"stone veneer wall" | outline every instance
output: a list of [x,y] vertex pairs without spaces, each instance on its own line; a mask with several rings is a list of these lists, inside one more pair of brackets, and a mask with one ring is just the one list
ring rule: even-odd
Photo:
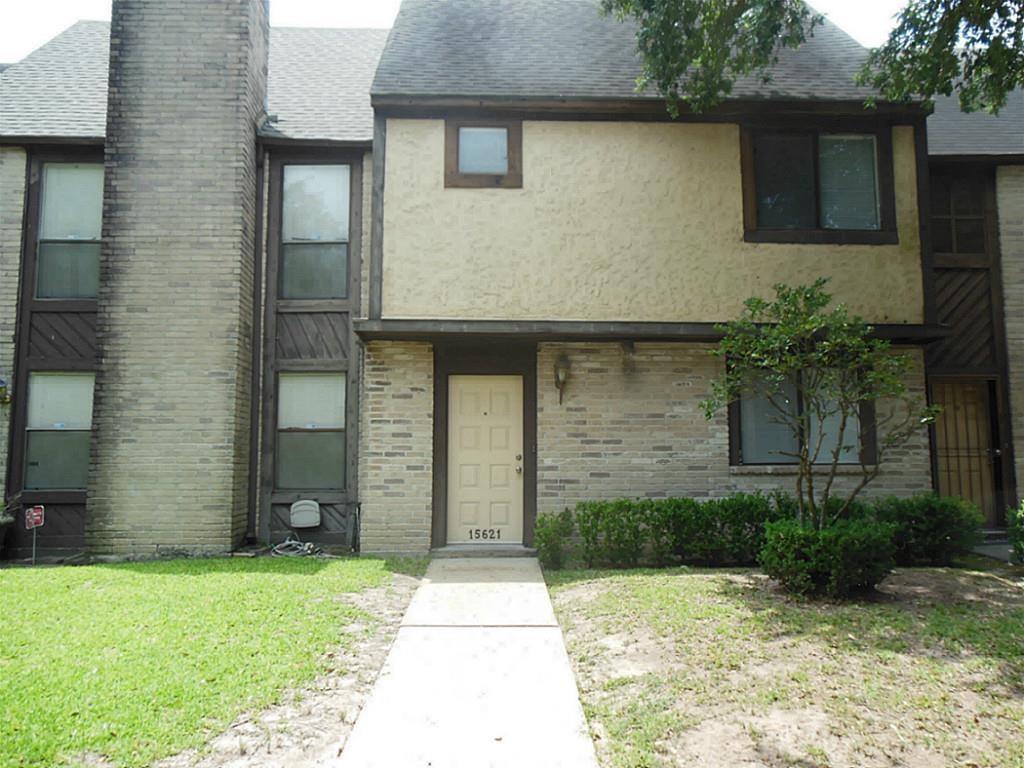
[[97,381],[86,538],[88,550],[97,555],[146,555],[169,551],[214,552],[229,550],[244,534],[247,508],[253,259],[256,189],[255,129],[265,101],[268,28],[265,0],[164,0],[115,0],[112,12],[103,241],[97,327],[102,366]]
[[1020,485],[1024,480],[1024,166],[1005,166],[997,169],[996,183],[997,205],[1004,299],[1004,312],[1008,358],[1009,395],[1011,412],[1011,423],[1018,493],[1024,490]]
[[[727,417],[724,413],[709,423],[699,407],[720,367],[705,345],[637,344],[631,356],[619,344],[553,344],[541,344],[538,353],[538,513],[554,512],[583,500],[623,497],[666,496],[718,497],[737,491],[793,489],[792,471],[780,473],[761,467],[730,467]],[[923,429],[919,438],[893,455],[880,477],[869,486],[869,495],[908,494],[931,489],[931,474],[927,434]],[[560,354],[569,355],[571,372],[562,405],[548,375]],[[923,357],[919,350],[912,351],[916,363],[909,384],[915,393],[923,396],[925,387]],[[845,476],[839,485],[847,485],[854,478]],[[881,414],[887,406],[883,402],[878,407]]]
[[361,550],[365,552],[424,553],[430,548],[433,456],[433,348],[429,343],[372,342],[367,344],[363,358],[360,428],[359,480],[361,507]]
[[[0,147],[0,379],[4,379],[13,391],[17,313],[27,157],[24,149],[15,147]],[[11,407],[0,405],[0,506],[5,497],[10,428],[13,411]]]

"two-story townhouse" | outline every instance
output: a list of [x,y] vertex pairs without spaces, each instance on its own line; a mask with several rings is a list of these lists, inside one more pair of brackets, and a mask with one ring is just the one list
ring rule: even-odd
[[[45,503],[48,519],[38,541],[46,554],[114,556],[226,551],[247,540],[279,541],[291,532],[326,545],[418,553],[469,544],[519,550],[531,544],[535,516],[591,497],[705,495],[790,486],[794,469],[778,460],[786,440],[757,401],[744,401],[709,423],[698,405],[721,366],[710,354],[718,322],[735,317],[745,298],[825,275],[834,293],[915,359],[910,389],[956,406],[972,381],[1001,404],[996,418],[1010,419],[1023,370],[1001,351],[998,280],[992,277],[992,355],[1004,354],[1005,366],[980,358],[969,372],[942,362],[978,343],[956,313],[978,301],[945,261],[962,252],[931,247],[933,225],[948,218],[957,233],[972,215],[930,200],[927,112],[920,104],[863,106],[869,92],[852,85],[865,50],[830,24],[801,49],[783,53],[770,84],[743,80],[723,107],[670,119],[660,98],[634,92],[639,66],[632,27],[599,15],[594,0],[405,0],[390,36],[379,30],[268,29],[264,0],[114,0],[112,24],[80,23],[0,75],[0,377],[11,382],[12,406],[0,412],[0,474],[14,509]],[[977,429],[921,435],[886,466],[871,493],[965,492],[974,486],[937,480]],[[1016,169],[998,171],[1006,337],[1014,338],[1011,265],[1022,258]],[[991,431],[1007,468],[991,484],[992,511],[1014,497],[1012,439],[1008,425]],[[873,456],[872,418],[893,404],[871,406],[851,453]],[[317,525],[294,528],[290,505],[306,499],[319,503]],[[6,530],[6,556],[23,557],[31,541],[18,524]]]

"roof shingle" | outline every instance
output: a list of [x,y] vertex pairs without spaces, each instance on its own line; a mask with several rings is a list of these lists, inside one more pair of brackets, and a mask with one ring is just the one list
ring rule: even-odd
[[997,116],[984,112],[962,113],[956,97],[939,97],[935,99],[935,110],[928,120],[929,155],[1024,155],[1024,89],[1019,89],[1009,95],[1006,105]]

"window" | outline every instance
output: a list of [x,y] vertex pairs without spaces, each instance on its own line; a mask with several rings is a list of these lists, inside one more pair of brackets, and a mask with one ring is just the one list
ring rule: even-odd
[[24,486],[27,490],[77,490],[87,488],[90,434],[92,426],[92,410],[95,375],[91,373],[47,373],[29,373],[25,479]]
[[986,212],[987,186],[983,177],[966,174],[951,176],[933,172],[930,194],[931,208],[931,231],[934,252],[938,254],[955,254],[959,256],[983,256],[987,253],[986,232]]
[[744,130],[744,182],[746,239],[754,242],[889,243],[896,242],[891,166],[891,146],[882,132],[843,133]]
[[[766,395],[753,395],[742,398],[738,405],[739,451],[736,464],[797,464],[800,442],[789,424],[784,422],[779,412]],[[819,430],[817,417],[812,417],[808,444],[812,452],[817,445],[820,434],[821,443],[818,463],[829,463],[839,440],[840,414],[836,413],[826,417]],[[872,418],[870,408],[862,407],[859,420],[848,421],[843,436],[844,445],[839,463],[860,463],[861,441],[860,426]],[[795,418],[801,408],[795,385],[791,383],[783,387],[781,392],[771,398],[776,404],[781,405]]]
[[39,234],[36,270],[35,296],[42,299],[71,299],[96,298],[98,290],[100,242],[102,222],[103,188],[103,165],[96,163],[45,163],[42,169]]
[[280,297],[284,299],[346,299],[348,292],[350,167],[346,165],[286,165],[283,170],[283,193]]
[[445,168],[445,186],[479,188],[487,187],[504,188],[522,188],[522,125],[520,121],[470,121],[450,120],[446,123]]
[[339,373],[281,373],[278,382],[278,404],[276,486],[279,490],[340,490],[346,488],[346,437],[345,424],[346,396],[346,375]]

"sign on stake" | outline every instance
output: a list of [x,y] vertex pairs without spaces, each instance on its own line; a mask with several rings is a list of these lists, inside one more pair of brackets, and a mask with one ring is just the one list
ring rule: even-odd
[[36,564],[37,529],[43,526],[45,521],[45,508],[42,504],[27,508],[25,511],[25,526],[26,530],[31,530],[33,535],[32,542],[32,566]]

